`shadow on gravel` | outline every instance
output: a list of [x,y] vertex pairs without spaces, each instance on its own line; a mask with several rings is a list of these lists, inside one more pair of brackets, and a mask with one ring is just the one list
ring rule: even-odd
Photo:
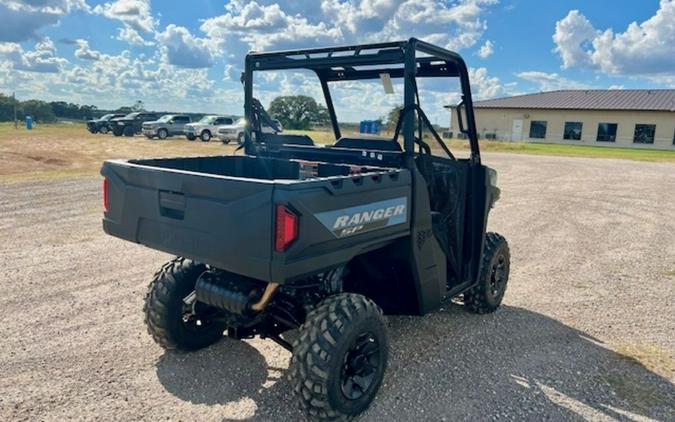
[[[668,380],[649,370],[635,360],[615,352],[586,334],[541,314],[520,308],[505,306],[494,314],[483,316],[468,314],[457,304],[425,317],[389,317],[390,361],[384,385],[370,409],[361,420],[483,420],[506,419],[553,420],[614,419],[626,421],[647,417],[657,420],[671,420],[675,414],[675,386]],[[294,407],[291,389],[284,377],[267,389],[262,387],[269,376],[265,361],[256,349],[245,343],[226,340],[208,349],[192,354],[166,354],[157,362],[157,372],[160,382],[177,397],[194,403],[225,404],[247,397],[255,402],[257,410],[250,420],[261,421],[285,419],[302,420],[302,416]]]

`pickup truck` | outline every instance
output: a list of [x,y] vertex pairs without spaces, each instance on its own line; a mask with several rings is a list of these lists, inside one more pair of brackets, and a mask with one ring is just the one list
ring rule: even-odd
[[157,114],[148,112],[133,112],[123,117],[110,120],[111,131],[112,130],[114,136],[128,136],[130,137],[142,132],[142,123],[149,121],[154,121],[158,119]]
[[205,115],[203,118],[196,122],[185,125],[184,132],[186,137],[189,141],[193,141],[197,138],[204,142],[208,142],[217,132],[219,126],[234,124],[234,119],[230,117],[214,115]]
[[[157,271],[148,289],[144,307],[145,323],[155,342],[167,349],[194,350],[210,346],[226,334],[233,339],[268,338],[292,352],[288,378],[301,407],[315,420],[344,420],[362,413],[376,397],[388,363],[388,338],[384,314],[423,315],[450,303],[461,303],[468,311],[480,314],[498,310],[506,289],[510,263],[509,244],[498,233],[486,233],[488,215],[500,195],[496,172],[481,162],[467,66],[458,54],[413,38],[406,41],[351,46],[250,53],[244,63],[244,155],[110,160],[103,163],[103,229],[110,235],[178,256]],[[253,94],[254,73],[291,69],[312,71],[320,81],[336,142],[329,146],[316,145],[309,136],[264,132],[261,127],[275,123]],[[402,82],[403,105],[392,137],[385,140],[343,135],[331,99],[331,82],[381,79],[386,93],[391,78]],[[462,101],[456,108],[459,131],[467,135],[471,152],[467,158],[455,158],[420,107],[417,79],[445,78],[447,86],[459,86]],[[436,360],[438,352],[422,350],[418,352]],[[294,337],[285,336],[289,330],[299,330]],[[449,366],[454,356],[443,356]]]
[[124,114],[113,114],[107,114],[97,119],[90,120],[86,122],[87,127],[88,131],[94,134],[97,133],[107,134],[110,130],[110,120],[113,119],[123,117],[126,115]]
[[[227,125],[218,127],[216,137],[225,144],[227,144],[235,139],[239,145],[242,145],[244,141],[244,135],[246,124],[246,119],[241,118],[231,125]],[[268,125],[263,125],[261,130],[265,133],[280,133],[284,130],[279,120],[273,119],[276,127],[274,128]]]
[[160,139],[165,139],[170,136],[179,135],[183,135],[184,131],[185,125],[191,122],[191,117],[187,115],[168,114],[161,116],[158,120],[145,122],[142,125],[142,133],[149,139],[156,137]]

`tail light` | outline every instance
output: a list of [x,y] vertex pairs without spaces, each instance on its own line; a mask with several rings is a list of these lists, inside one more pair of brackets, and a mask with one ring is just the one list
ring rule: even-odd
[[288,248],[293,241],[295,241],[298,236],[298,216],[283,205],[277,203],[276,207],[275,226],[275,251],[282,252]]
[[107,212],[109,211],[109,182],[108,178],[104,178],[103,183],[103,199],[104,211]]

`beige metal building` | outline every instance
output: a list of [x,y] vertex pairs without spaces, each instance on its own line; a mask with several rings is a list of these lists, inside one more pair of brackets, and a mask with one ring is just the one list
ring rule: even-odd
[[[523,141],[665,149],[675,149],[675,90],[566,90],[546,92],[474,102],[478,133],[481,139],[495,139],[509,141]],[[454,107],[448,107],[452,112],[450,132],[456,136],[458,129]]]

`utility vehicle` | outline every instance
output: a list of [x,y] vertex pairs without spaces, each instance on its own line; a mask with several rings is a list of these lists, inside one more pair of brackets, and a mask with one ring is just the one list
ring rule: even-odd
[[[388,358],[388,340],[384,314],[426,315],[456,297],[473,313],[496,311],[502,300],[509,275],[509,248],[503,236],[486,232],[488,212],[500,195],[495,171],[481,164],[467,68],[460,55],[415,39],[366,45],[247,54],[243,76],[246,126],[243,155],[105,161],[101,171],[104,178],[104,229],[106,233],[180,256],[161,267],[150,284],[144,305],[145,323],[154,340],[165,349],[196,350],[220,340],[225,330],[230,338],[243,339],[258,336],[271,339],[292,352],[289,380],[303,408],[315,419],[334,420],[355,416],[367,408],[381,385]],[[260,127],[273,121],[253,95],[254,72],[307,69],[315,74],[320,82],[336,141],[332,146],[318,146],[306,135],[265,133]],[[334,82],[393,78],[403,85],[403,106],[393,136],[388,140],[342,136],[329,89]],[[458,78],[463,100],[456,115],[471,147],[469,158],[459,159],[452,154],[420,108],[417,78]]]

